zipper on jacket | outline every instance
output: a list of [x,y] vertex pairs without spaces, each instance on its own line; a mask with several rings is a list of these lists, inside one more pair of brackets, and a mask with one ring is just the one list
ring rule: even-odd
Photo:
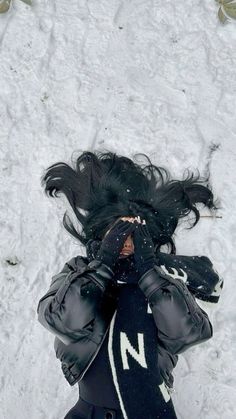
[[177,391],[173,388],[175,387],[170,387],[163,379],[164,383],[164,384],[166,388],[168,393],[169,393],[170,397],[173,395],[171,394]]
[[[96,350],[89,363],[84,370],[82,374],[82,375],[79,376],[79,381],[78,378],[76,379],[78,383],[81,379],[82,379],[92,363],[100,349],[102,345],[103,341],[104,341],[107,334],[110,326],[108,326],[107,330],[106,330],[102,339]],[[72,371],[68,368],[70,372],[73,375],[71,372]],[[89,336],[88,337],[89,339]]]

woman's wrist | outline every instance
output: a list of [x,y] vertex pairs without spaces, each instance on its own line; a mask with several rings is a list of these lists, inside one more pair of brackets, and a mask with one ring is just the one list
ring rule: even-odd
[[148,263],[144,263],[137,268],[140,278],[149,270],[153,268],[154,268],[155,264],[154,262],[150,262]]

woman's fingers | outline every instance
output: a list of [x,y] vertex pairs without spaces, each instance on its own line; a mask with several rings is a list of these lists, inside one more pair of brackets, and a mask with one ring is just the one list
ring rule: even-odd
[[120,221],[110,230],[108,234],[114,234],[115,231],[116,233],[116,235],[121,237],[122,241],[126,237],[132,233],[135,228],[135,226],[134,224],[127,221]]
[[137,222],[141,224],[146,224],[146,220],[144,219],[142,220],[140,216],[132,217],[128,217],[124,216],[126,217],[120,217],[120,219],[118,220],[127,221],[133,223],[136,221]]
[[121,217],[120,219],[124,221],[128,221],[132,223],[134,223],[136,221],[141,224],[146,224],[146,222],[144,218],[143,221],[142,221],[140,216],[136,216],[138,217]]
[[136,217],[135,216],[135,220],[137,220],[139,224],[146,224],[146,220],[144,219],[142,220],[140,216]]

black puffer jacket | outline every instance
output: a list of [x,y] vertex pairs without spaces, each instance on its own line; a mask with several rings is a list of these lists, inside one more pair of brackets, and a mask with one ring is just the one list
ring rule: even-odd
[[[39,300],[37,308],[38,320],[45,328],[55,335],[54,344],[56,356],[61,362],[61,368],[66,379],[71,386],[80,381],[96,356],[109,329],[110,322],[116,309],[116,303],[119,296],[119,288],[125,284],[119,284],[119,278],[115,278],[112,270],[97,260],[90,261],[87,257],[77,256],[72,258],[66,263],[60,273],[53,276],[47,293]],[[140,279],[138,284],[149,304],[158,330],[163,331],[157,334],[161,342],[158,359],[160,370],[164,380],[168,387],[173,387],[173,377],[171,373],[177,362],[178,355],[192,346],[210,339],[213,335],[213,328],[206,312],[197,303],[196,298],[213,304],[217,303],[223,286],[223,281],[214,269],[210,260],[204,256],[180,256],[167,254],[159,252],[155,268],[148,271]],[[175,318],[173,330],[172,330],[170,318]],[[164,289],[168,289],[168,293],[162,292]],[[171,293],[171,299],[166,297]],[[160,320],[160,306],[162,311]]]

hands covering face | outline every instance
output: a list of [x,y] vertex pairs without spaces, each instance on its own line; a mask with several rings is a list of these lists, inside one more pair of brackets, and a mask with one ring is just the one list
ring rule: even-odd
[[140,216],[137,224],[134,220],[135,225],[135,229],[133,234],[134,246],[134,255],[135,265],[137,270],[141,276],[147,271],[153,268],[156,260],[154,244],[148,229],[145,219],[141,222]]
[[[135,217],[121,217],[120,219],[127,222],[128,221],[134,225],[131,235],[126,239],[125,243],[120,255],[125,255],[129,254],[134,253],[134,259],[136,268],[140,275],[141,276],[148,270],[153,268],[155,263],[156,259],[154,248],[154,244],[148,229],[145,219],[141,220],[140,216]],[[133,245],[132,251],[125,253],[126,250],[130,250]],[[130,245],[130,240],[132,241],[132,245]]]
[[154,266],[155,260],[154,245],[146,224],[146,219],[141,220],[140,216],[136,217],[120,217],[106,233],[102,241],[101,246],[97,255],[97,259],[99,259],[109,266],[113,268],[116,262],[119,257],[124,257],[134,252],[134,259],[137,272],[141,275]]
[[[124,243],[124,245],[120,253],[119,259],[120,258],[124,258],[134,253],[134,245],[132,235],[129,235]],[[134,224],[136,222],[141,222],[141,221],[140,217],[121,217],[120,219],[123,221],[129,222],[132,224]]]

